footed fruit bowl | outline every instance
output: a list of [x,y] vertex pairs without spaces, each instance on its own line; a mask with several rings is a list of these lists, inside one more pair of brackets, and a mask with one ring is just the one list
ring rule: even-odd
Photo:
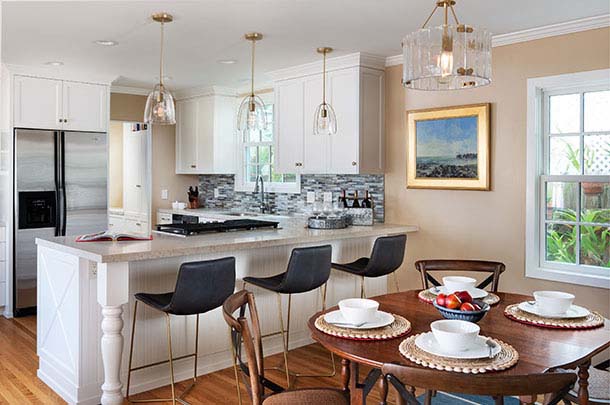
[[473,300],[471,304],[476,304],[480,309],[471,310],[451,309],[444,307],[440,305],[435,301],[433,303],[434,306],[440,313],[444,318],[449,319],[461,320],[476,323],[480,321],[486,314],[490,310],[490,305],[480,300]]

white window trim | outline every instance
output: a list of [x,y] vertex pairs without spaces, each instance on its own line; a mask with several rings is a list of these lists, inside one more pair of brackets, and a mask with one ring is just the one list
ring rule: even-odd
[[[254,192],[256,187],[255,183],[245,181],[244,174],[244,145],[243,138],[240,132],[236,130],[237,142],[237,170],[235,180],[234,190],[238,192]],[[300,174],[296,173],[296,181],[293,183],[275,183],[269,182],[265,183],[265,192],[300,194],[301,192],[301,178]],[[274,95],[273,91],[268,93],[258,94],[265,104],[274,104],[274,122],[275,118],[276,107],[274,103]],[[274,145],[278,145],[275,141],[275,132],[276,128],[274,128]],[[241,103],[242,98],[239,98],[238,102]]]
[[[526,183],[526,277],[610,289],[610,278],[607,271],[605,276],[594,267],[582,265],[560,265],[554,264],[550,269],[541,256],[540,236],[542,219],[540,214],[539,201],[542,195],[540,176],[544,173],[542,124],[543,94],[559,90],[567,90],[572,87],[576,89],[583,87],[606,85],[610,82],[610,68],[592,71],[537,78],[527,79],[527,129],[526,156],[527,160]],[[589,176],[594,180],[607,181],[609,176]],[[581,269],[582,273],[573,272],[575,268]]]

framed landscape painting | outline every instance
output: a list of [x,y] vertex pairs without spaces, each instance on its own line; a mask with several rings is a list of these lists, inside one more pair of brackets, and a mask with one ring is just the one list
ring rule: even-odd
[[407,112],[408,133],[407,188],[413,188],[480,190],[489,190],[490,186],[490,151],[490,132],[489,117],[490,103],[411,111]]

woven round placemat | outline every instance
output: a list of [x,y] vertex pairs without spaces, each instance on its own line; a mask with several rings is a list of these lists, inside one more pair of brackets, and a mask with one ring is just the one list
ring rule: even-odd
[[420,335],[413,335],[405,339],[399,346],[400,353],[409,360],[422,366],[439,370],[471,374],[477,374],[504,370],[509,368],[516,364],[519,358],[518,352],[512,346],[497,339],[492,340],[501,347],[501,351],[491,359],[487,358],[473,359],[458,359],[439,356],[429,353],[421,349],[415,344],[415,340]]
[[518,308],[518,304],[514,304],[506,307],[504,313],[505,316],[512,320],[522,323],[535,326],[547,328],[566,329],[578,330],[579,329],[590,329],[600,327],[604,325],[604,317],[597,312],[591,311],[588,316],[579,318],[566,319],[548,318],[543,317],[523,311]]
[[[418,293],[418,298],[422,301],[430,304],[436,299],[436,295],[429,291],[429,289],[424,289]],[[500,301],[500,297],[493,293],[489,292],[487,296],[481,299],[480,300],[486,303],[491,306],[496,304]]]
[[370,329],[353,329],[332,325],[324,320],[324,315],[320,315],[315,322],[315,327],[322,332],[336,337],[359,340],[384,340],[396,338],[404,335],[410,332],[411,328],[411,323],[405,318],[399,315],[393,314],[395,319],[393,323],[385,327]]

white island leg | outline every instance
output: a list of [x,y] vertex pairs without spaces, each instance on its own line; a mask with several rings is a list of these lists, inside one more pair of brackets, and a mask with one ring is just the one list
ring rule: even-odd
[[101,327],[102,331],[101,348],[104,373],[104,381],[101,387],[102,391],[101,405],[118,405],[123,403],[122,384],[120,378],[121,363],[124,340],[122,333],[123,325],[122,315],[123,311],[122,305],[128,303],[129,293],[129,266],[125,261],[118,263],[102,263],[98,264],[97,296],[98,302],[102,308],[102,318]]

